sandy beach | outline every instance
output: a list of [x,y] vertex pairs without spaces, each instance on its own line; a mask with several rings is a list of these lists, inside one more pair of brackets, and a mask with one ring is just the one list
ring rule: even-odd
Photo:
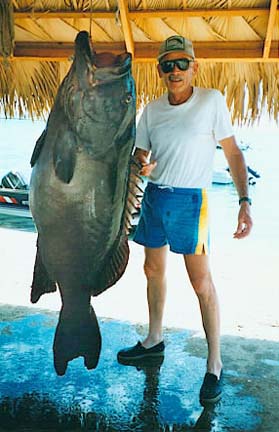
[[[215,282],[219,295],[222,319],[222,335],[236,335],[246,337],[279,341],[279,320],[278,313],[279,295],[277,279],[278,269],[277,257],[262,252],[265,247],[264,243],[260,251],[256,232],[247,239],[242,241],[233,240],[228,226],[224,233],[214,240],[214,248],[211,255],[211,264]],[[5,304],[25,306],[43,309],[60,310],[60,297],[58,292],[42,296],[37,305],[31,305],[29,298],[32,278],[36,247],[36,234],[32,233],[0,228],[1,277],[1,286],[0,303]],[[98,316],[137,323],[146,323],[148,319],[145,291],[145,278],[142,271],[143,251],[141,247],[130,241],[130,258],[128,266],[124,275],[117,284],[98,297],[91,300]],[[199,335],[203,335],[198,304],[185,272],[182,257],[170,253],[168,261],[168,293],[164,323],[165,327],[174,327],[194,330]],[[254,252],[252,256],[253,243],[255,243]]]

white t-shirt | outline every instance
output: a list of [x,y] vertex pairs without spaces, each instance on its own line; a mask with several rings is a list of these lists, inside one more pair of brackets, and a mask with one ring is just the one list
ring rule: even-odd
[[179,105],[170,105],[167,94],[149,103],[145,108],[140,119],[137,129],[135,147],[152,152],[151,160],[156,160],[157,164],[149,178],[152,183],[185,188],[205,188],[211,185],[213,166],[213,160],[217,142],[234,135],[229,112],[224,98],[220,91],[213,89],[207,89],[194,87],[192,96],[184,103]]

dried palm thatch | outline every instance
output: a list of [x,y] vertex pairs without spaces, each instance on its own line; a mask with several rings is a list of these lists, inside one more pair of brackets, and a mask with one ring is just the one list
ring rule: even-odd
[[41,118],[45,116],[53,104],[60,80],[59,67],[59,63],[51,62],[21,61],[23,62],[8,62],[0,63],[0,85],[2,96],[1,102],[3,111],[6,117],[11,118],[17,116],[24,117],[28,112],[32,118]]
[[[269,116],[277,121],[279,120],[279,64],[259,63],[238,63],[234,64],[228,63],[201,63],[194,84],[201,87],[216,88],[223,92],[227,98],[227,102],[232,114],[233,121],[242,124],[248,124],[258,120],[264,108],[267,109]],[[134,74],[136,81],[138,100],[138,105],[141,106],[145,104],[150,100],[155,98],[163,94],[165,90],[157,73],[156,67],[156,63],[136,63],[134,67]]]
[[[134,55],[133,73],[135,77],[139,107],[149,101],[165,92],[156,70],[156,55],[159,43],[169,36],[179,33],[193,41],[199,66],[199,72],[195,81],[195,85],[220,89],[226,96],[234,121],[241,123],[253,122],[260,116],[264,107],[277,121],[279,117],[279,13],[277,0],[214,0],[210,2],[203,0],[24,0],[0,0],[1,35],[0,54],[4,58],[11,54],[9,63],[0,63],[0,106],[8,117],[27,112],[33,117],[41,117],[47,113],[52,105],[58,87],[69,67],[75,36],[79,30],[88,30],[92,36],[93,43],[97,50],[111,50],[118,53],[125,48]],[[13,4],[13,14],[11,14],[11,4]]]

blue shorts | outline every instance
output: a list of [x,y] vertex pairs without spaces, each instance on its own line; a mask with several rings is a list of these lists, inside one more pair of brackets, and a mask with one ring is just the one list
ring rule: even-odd
[[206,189],[194,188],[175,188],[148,183],[144,193],[141,209],[141,213],[138,225],[133,239],[135,242],[150,248],[159,248],[168,244],[171,251],[181,254],[208,254],[209,250],[209,228],[208,205],[207,193]]

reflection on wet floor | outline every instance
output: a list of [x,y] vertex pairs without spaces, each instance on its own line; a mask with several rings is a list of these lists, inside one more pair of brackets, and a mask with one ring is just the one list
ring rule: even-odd
[[134,431],[150,432],[169,431],[188,431],[192,430],[201,431],[220,431],[215,426],[216,406],[210,406],[203,409],[196,423],[191,426],[181,423],[169,425],[164,423],[160,415],[160,392],[159,388],[160,370],[163,358],[149,361],[144,364],[140,364],[135,368],[144,373],[143,395],[138,407],[137,412],[132,415],[126,424],[121,424],[112,416],[106,415],[92,411],[86,412],[83,410],[82,405],[74,404],[66,408],[59,405],[49,398],[48,394],[41,394],[36,392],[24,394],[19,398],[4,397],[0,404],[0,413],[1,425],[5,425],[6,430],[15,430],[19,431],[22,427],[24,431],[60,431],[71,430],[69,431],[87,430],[99,432]]
[[250,431],[259,430],[261,406],[255,397],[245,394],[243,383],[231,384],[236,375],[229,369],[225,374],[225,391],[222,401],[217,406],[202,408],[199,403],[198,396],[205,368],[205,358],[191,354],[189,349],[191,333],[186,331],[166,330],[166,349],[165,358],[159,358],[152,361],[126,365],[118,364],[116,357],[119,349],[132,345],[139,339],[139,327],[128,323],[102,319],[100,325],[103,338],[103,347],[99,364],[95,370],[89,372],[84,367],[80,358],[69,363],[67,373],[62,377],[58,377],[53,369],[52,342],[58,314],[51,312],[45,312],[2,306],[0,310],[0,348],[1,352],[0,365],[0,431],[35,432],[69,431],[120,432],[202,431],[215,432]]
[[153,387],[149,380],[153,381],[152,377],[153,371],[147,371],[146,385],[142,402],[136,415],[132,417],[129,423],[117,426],[112,424],[116,420],[105,415],[93,411],[86,413],[79,407],[72,407],[67,410],[58,409],[57,405],[45,395],[41,395],[36,393],[27,394],[19,398],[14,399],[10,398],[3,398],[0,406],[1,414],[1,424],[0,431],[7,431],[12,430],[21,431],[34,431],[38,432],[49,431],[74,431],[87,430],[101,432],[109,432],[140,431],[144,432],[179,431],[218,431],[225,430],[217,428],[215,422],[216,410],[216,406],[204,408],[194,427],[181,424],[166,425],[161,422],[159,412],[159,403],[158,394],[155,387]]

